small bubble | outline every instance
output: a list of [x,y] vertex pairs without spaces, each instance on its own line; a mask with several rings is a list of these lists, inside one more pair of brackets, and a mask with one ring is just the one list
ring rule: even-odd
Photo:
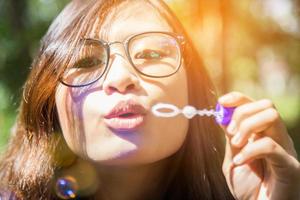
[[78,189],[78,185],[76,181],[73,177],[67,176],[68,177],[59,178],[56,183],[55,187],[56,195],[62,199],[73,199],[77,196],[76,195]]

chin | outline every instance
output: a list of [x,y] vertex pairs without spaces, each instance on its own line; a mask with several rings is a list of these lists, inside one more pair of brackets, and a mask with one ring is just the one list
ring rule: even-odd
[[147,157],[137,153],[136,151],[126,151],[128,152],[123,152],[116,155],[114,155],[109,158],[94,160],[97,164],[101,165],[121,167],[131,167],[145,165],[149,164],[154,163],[160,160],[159,158],[147,158]]
[[88,158],[99,164],[104,165],[134,165],[138,164],[141,157],[141,156],[138,155],[137,150],[138,149],[135,149],[131,150],[126,150],[120,151],[104,157],[103,156],[100,158]]

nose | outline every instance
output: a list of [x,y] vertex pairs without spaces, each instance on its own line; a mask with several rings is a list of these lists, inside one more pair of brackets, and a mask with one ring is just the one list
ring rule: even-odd
[[103,82],[103,89],[106,94],[109,95],[115,92],[118,92],[123,94],[128,92],[131,91],[138,89],[139,85],[139,80],[133,68],[129,62],[125,54],[113,53],[111,53],[109,67]]

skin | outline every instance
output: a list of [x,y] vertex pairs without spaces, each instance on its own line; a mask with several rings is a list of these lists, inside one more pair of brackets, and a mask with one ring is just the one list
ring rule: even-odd
[[[96,165],[102,185],[109,199],[137,199],[141,196],[146,195],[156,200],[157,195],[154,191],[158,192],[158,184],[168,162],[168,157],[174,154],[182,145],[186,137],[188,126],[188,120],[181,116],[174,118],[158,118],[150,113],[151,106],[158,102],[168,102],[181,107],[188,104],[187,83],[187,75],[183,64],[177,74],[164,78],[151,78],[140,75],[130,64],[121,45],[113,44],[111,50],[109,69],[99,82],[91,86],[79,88],[70,88],[60,84],[56,92],[56,105],[64,137],[70,149],[78,155],[92,162]],[[110,16],[105,20],[103,27],[109,30],[109,35],[104,40],[111,41],[123,41],[133,34],[149,31],[172,31],[162,17],[150,6],[137,0],[134,4],[121,5],[116,11],[118,14],[116,19],[110,21]],[[103,118],[120,100],[133,98],[147,109],[146,122],[136,133],[119,134],[112,131],[104,124]],[[162,131],[158,131],[158,127],[164,127]],[[73,132],[72,127],[76,127]],[[147,184],[143,183],[147,180]]]
[[[109,130],[103,123],[103,115],[109,111],[119,101],[126,97],[134,98],[149,110],[152,105],[158,102],[168,102],[182,107],[188,103],[186,72],[183,65],[178,73],[168,78],[156,79],[143,77],[136,72],[129,63],[121,46],[112,46],[110,66],[109,70],[100,83],[88,87],[73,89],[60,84],[56,92],[56,103],[63,135],[70,149],[78,155],[95,164],[98,172],[102,191],[107,198],[114,200],[139,199],[146,196],[150,199],[159,199],[159,182],[165,173],[169,157],[180,148],[186,136],[188,127],[188,120],[180,116],[172,119],[164,118],[156,118],[148,112],[145,123],[138,132],[127,135],[119,135]],[[255,101],[240,93],[234,92],[224,96],[218,100],[224,106],[230,106],[237,107],[233,116],[233,121],[228,127],[224,127],[226,135],[226,153],[223,166],[223,171],[230,189],[237,199],[254,199],[258,200],[273,199],[298,199],[299,177],[299,165],[293,144],[277,111],[269,100]],[[122,41],[127,37],[132,34],[148,31],[172,31],[164,21],[152,8],[140,1],[136,1],[131,5],[126,4],[119,7],[117,19],[111,21],[109,16],[103,26],[109,29],[109,36],[104,40],[113,41]],[[237,135],[241,135],[241,141],[235,143],[234,139]],[[163,132],[158,131],[158,127],[164,127]],[[76,127],[75,132],[72,131],[72,127]]]
[[300,199],[300,164],[297,159],[297,155],[290,137],[287,132],[286,128],[283,123],[278,112],[273,104],[270,100],[266,99],[255,101],[241,93],[237,92],[231,92],[221,97],[219,101],[223,106],[232,107],[236,107],[231,122],[228,127],[224,127],[226,134],[226,151],[223,166],[223,171],[231,191],[238,200],[278,200],[283,199],[296,200]]

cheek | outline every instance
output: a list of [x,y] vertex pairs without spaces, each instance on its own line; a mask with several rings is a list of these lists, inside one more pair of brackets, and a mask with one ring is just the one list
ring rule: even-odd
[[[161,130],[161,137],[164,143],[161,145],[169,146],[168,148],[169,154],[175,153],[182,145],[184,143],[188,130],[189,124],[189,120],[182,115],[178,115],[173,118],[159,118],[160,122],[159,123],[159,127],[163,127],[163,130]],[[168,90],[166,90],[167,103],[173,104],[182,109],[182,108],[188,104],[188,94],[187,77],[185,69],[183,65],[177,73],[178,76],[174,76],[171,84],[168,86]]]
[[56,106],[60,124],[64,138],[65,138],[66,142],[70,148],[74,151],[74,141],[72,141],[71,136],[69,133],[71,132],[70,129],[70,122],[68,119],[68,115],[66,103],[66,91],[63,87],[59,86],[56,92],[55,97]]
[[82,141],[83,137],[82,132],[83,132],[81,127],[82,123],[81,109],[80,106],[76,106],[73,102],[68,91],[69,91],[67,87],[59,85],[56,92],[55,96],[55,100],[59,119],[61,130],[62,128],[62,133],[66,142],[68,146],[72,151],[78,155],[84,155],[81,145],[78,141]]
[[175,105],[181,108],[186,105],[188,104],[188,95],[187,76],[186,71],[184,66],[181,66],[181,67],[177,73],[165,80],[165,87],[163,91],[162,91],[169,102],[170,103]]
[[160,160],[172,155],[173,154],[178,151],[184,142],[188,131],[189,124],[188,120],[180,116],[175,118],[170,119],[162,118],[156,118],[150,119],[148,123],[145,128],[147,130],[149,137],[145,141],[146,145],[144,145],[149,153],[149,157],[154,161]]
[[[148,118],[145,127],[145,135],[144,139],[146,151],[153,161],[161,159],[169,156],[176,152],[180,148],[184,142],[188,131],[189,123],[188,119],[181,115],[171,118],[160,118],[155,116],[151,114]],[[183,66],[178,72],[178,73],[170,77],[161,80],[162,85],[156,84],[146,84],[145,87],[148,91],[149,96],[155,104],[160,102],[173,104],[181,108],[188,104],[188,93],[186,73]]]

